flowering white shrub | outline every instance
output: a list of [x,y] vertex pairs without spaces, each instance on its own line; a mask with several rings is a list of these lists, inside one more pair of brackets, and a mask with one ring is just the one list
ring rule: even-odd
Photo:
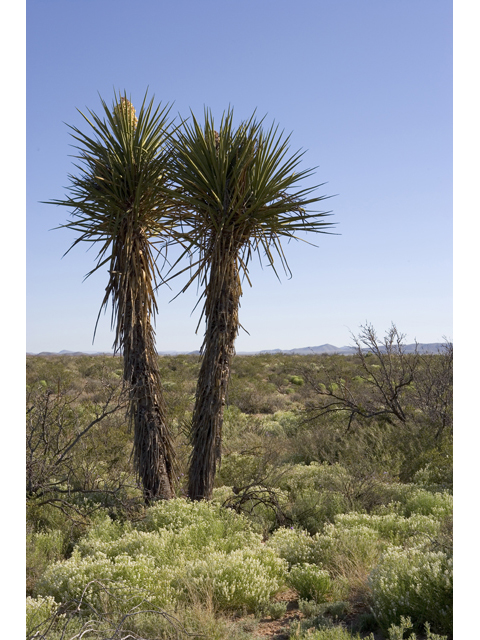
[[174,583],[177,589],[183,589],[184,596],[188,599],[193,590],[199,593],[211,592],[216,605],[221,609],[236,609],[244,606],[251,610],[255,609],[259,603],[267,602],[280,588],[284,584],[288,565],[282,559],[277,557],[272,550],[261,547],[256,549],[239,549],[228,554],[221,552],[212,552],[204,558],[196,558],[185,562]]
[[411,517],[407,518],[396,513],[390,513],[383,515],[374,515],[351,512],[352,513],[338,515],[335,519],[335,529],[351,529],[359,526],[363,527],[367,527],[378,533],[382,539],[396,545],[403,545],[407,540],[412,539],[422,542],[426,539],[426,536],[435,537],[438,533],[442,522],[433,516],[414,514]]
[[58,607],[58,605],[52,596],[48,596],[44,597],[40,596],[36,598],[28,597],[26,599],[26,633],[27,637],[34,635],[37,627],[49,619]]
[[199,529],[208,529],[211,536],[222,537],[237,531],[250,531],[250,525],[247,519],[230,510],[222,508],[219,504],[203,501],[189,501],[181,498],[167,501],[159,501],[147,510],[146,517],[138,528],[147,531],[156,531],[163,529],[178,532],[189,525],[199,525]]
[[332,585],[328,572],[313,564],[309,563],[301,563],[293,566],[288,575],[287,580],[288,585],[297,591],[301,599],[309,599],[318,602],[323,602]]
[[273,549],[278,556],[285,559],[290,566],[302,563],[314,563],[316,558],[315,541],[306,531],[300,529],[286,528],[280,528],[273,532],[273,533],[266,543],[269,548]]
[[381,540],[379,532],[368,526],[361,524],[356,524],[350,527],[343,527],[339,524],[330,524],[325,527],[324,533],[315,535],[315,550],[318,561],[328,568],[336,573],[344,573],[351,567],[359,567],[369,572],[375,565],[385,545]]
[[439,518],[452,515],[453,511],[453,495],[447,491],[439,492],[429,491],[414,484],[393,483],[383,485],[383,500],[385,504],[379,507],[376,511],[380,514],[389,513],[396,513],[409,518],[412,514],[429,515]]
[[195,591],[201,598],[203,589],[211,594],[220,608],[251,607],[268,599],[284,584],[287,563],[262,544],[261,537],[252,531],[246,519],[233,512],[208,503],[192,503],[181,499],[157,504],[150,508],[140,530],[103,520],[97,523],[78,544],[70,558],[49,567],[38,584],[38,592],[55,597],[60,602],[80,597],[85,589],[85,600],[96,606],[101,606],[106,594],[99,582],[117,593],[130,594],[129,608],[146,597],[151,604],[160,608],[172,605],[191,596]]
[[420,548],[402,549],[398,547],[391,547],[386,550],[378,564],[371,572],[369,582],[373,597],[373,609],[380,624],[386,629],[392,624],[397,624],[401,616],[410,616],[414,624],[422,625],[429,621],[436,631],[452,633],[452,606],[453,584],[452,558],[442,551],[434,552]]
[[324,463],[311,462],[309,465],[297,464],[290,468],[288,474],[285,474],[281,481],[281,487],[286,489],[291,492],[301,492],[312,489],[317,490],[327,489],[331,491],[341,491],[346,481],[350,480],[350,474],[345,468],[338,464],[331,465]]
[[67,561],[57,563],[47,569],[38,585],[38,591],[54,596],[58,602],[65,602],[74,598],[79,599],[84,593],[84,601],[101,608],[104,591],[103,585],[118,594],[131,594],[130,607],[140,602],[147,597],[150,603],[161,608],[173,604],[179,595],[171,585],[172,575],[168,567],[161,568],[157,567],[153,558],[148,556],[137,556],[133,558],[127,555],[122,555],[110,559],[102,552],[82,558],[78,550],[74,550],[73,554]]

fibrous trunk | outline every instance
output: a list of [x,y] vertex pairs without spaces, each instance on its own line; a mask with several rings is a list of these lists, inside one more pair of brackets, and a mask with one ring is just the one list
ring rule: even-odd
[[190,463],[188,494],[192,500],[211,499],[217,466],[221,459],[221,441],[224,410],[235,341],[238,331],[238,309],[241,292],[235,253],[231,248],[224,251],[217,248],[210,267],[210,279],[207,286],[205,310],[206,320],[206,332],[202,350],[203,356],[197,387],[195,405],[192,424],[192,451]]
[[166,419],[166,406],[163,396],[155,346],[154,332],[151,322],[151,316],[154,303],[148,265],[149,245],[142,230],[119,237],[119,249],[115,252],[116,260],[111,269],[111,284],[118,306],[117,344],[123,349],[124,367],[124,379],[129,389],[129,414],[134,430],[134,459],[136,471],[142,483],[145,502],[149,504],[154,499],[169,499],[173,497],[175,454]]
[[134,430],[134,459],[137,472],[142,483],[145,502],[149,504],[153,499],[170,499],[174,497],[173,484],[173,468],[174,452],[166,420],[166,408],[161,389],[161,381],[156,361],[156,355],[153,344],[153,329],[137,324],[133,330],[133,345],[124,351],[124,373],[130,389],[130,415]]

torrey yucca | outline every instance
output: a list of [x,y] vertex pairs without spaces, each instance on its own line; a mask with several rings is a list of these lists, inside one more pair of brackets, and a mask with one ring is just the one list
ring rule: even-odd
[[81,114],[91,128],[90,136],[71,126],[80,162],[77,175],[70,175],[69,196],[64,200],[55,200],[50,203],[72,208],[72,219],[62,226],[81,233],[69,249],[84,241],[98,243],[99,249],[95,266],[87,276],[108,264],[109,277],[100,311],[112,300],[112,325],[115,329],[114,350],[122,352],[124,361],[124,379],[130,391],[129,413],[134,427],[134,460],[147,503],[156,498],[172,498],[175,458],[171,437],[167,426],[166,407],[162,392],[152,323],[157,309],[154,294],[160,276],[156,260],[161,249],[174,233],[170,205],[165,193],[167,155],[165,145],[169,123],[168,119],[169,107],[153,107],[153,98],[148,104],[145,97],[138,114],[126,96],[115,95],[113,109],[109,108],[103,100],[103,119],[89,110],[89,115]]
[[178,188],[173,193],[177,207],[185,212],[184,219],[189,228],[185,238],[189,251],[197,255],[194,272],[184,290],[196,279],[200,279],[204,297],[203,311],[206,324],[191,432],[192,450],[190,464],[188,494],[194,500],[211,499],[216,469],[221,457],[222,423],[235,340],[239,329],[239,302],[242,294],[241,279],[248,278],[248,265],[255,252],[275,270],[274,259],[275,253],[284,269],[288,269],[281,242],[282,238],[297,239],[297,234],[303,232],[326,233],[331,223],[325,221],[326,212],[308,212],[307,207],[326,198],[312,195],[314,187],[298,188],[298,184],[313,172],[297,168],[304,153],[289,154],[288,140],[273,126],[265,132],[254,116],[237,127],[233,127],[233,111],[229,110],[222,118],[217,133],[211,112],[205,112],[205,123],[202,127],[193,115],[190,123],[184,123],[172,142],[171,181]]

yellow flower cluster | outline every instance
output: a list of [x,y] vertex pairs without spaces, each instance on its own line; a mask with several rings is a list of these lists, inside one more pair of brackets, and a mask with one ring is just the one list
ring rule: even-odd
[[114,113],[117,119],[120,120],[123,111],[127,114],[127,118],[130,118],[132,123],[133,128],[135,128],[137,124],[138,120],[135,115],[135,109],[130,101],[124,97],[121,97],[120,101],[121,102],[114,107]]

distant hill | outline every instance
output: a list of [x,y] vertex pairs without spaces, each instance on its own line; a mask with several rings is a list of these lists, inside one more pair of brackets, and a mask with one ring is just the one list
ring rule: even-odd
[[[269,350],[261,351],[262,354],[275,353],[279,353],[297,355],[328,354],[333,354],[350,355],[356,353],[356,347],[348,346],[338,347],[328,344],[323,344],[325,345],[318,346],[299,348],[288,350]],[[417,345],[413,344],[405,345],[404,350],[405,353],[414,353],[416,346],[419,353],[437,353],[443,345],[443,343],[432,343],[420,344]]]
[[[280,354],[291,355],[333,354],[350,355],[356,353],[356,348],[351,346],[337,347],[330,344],[286,350],[278,349],[257,351],[253,352],[238,352],[238,355]],[[112,352],[74,352],[66,350],[58,352],[42,352],[36,354],[27,352],[27,355],[49,356],[64,355],[80,356],[81,355],[112,355]],[[437,353],[444,345],[444,343],[418,343],[417,348],[419,353]],[[182,351],[164,351],[157,354],[163,356],[170,355],[200,355],[199,351],[188,352]],[[405,353],[414,353],[416,344],[409,344],[404,347]]]

